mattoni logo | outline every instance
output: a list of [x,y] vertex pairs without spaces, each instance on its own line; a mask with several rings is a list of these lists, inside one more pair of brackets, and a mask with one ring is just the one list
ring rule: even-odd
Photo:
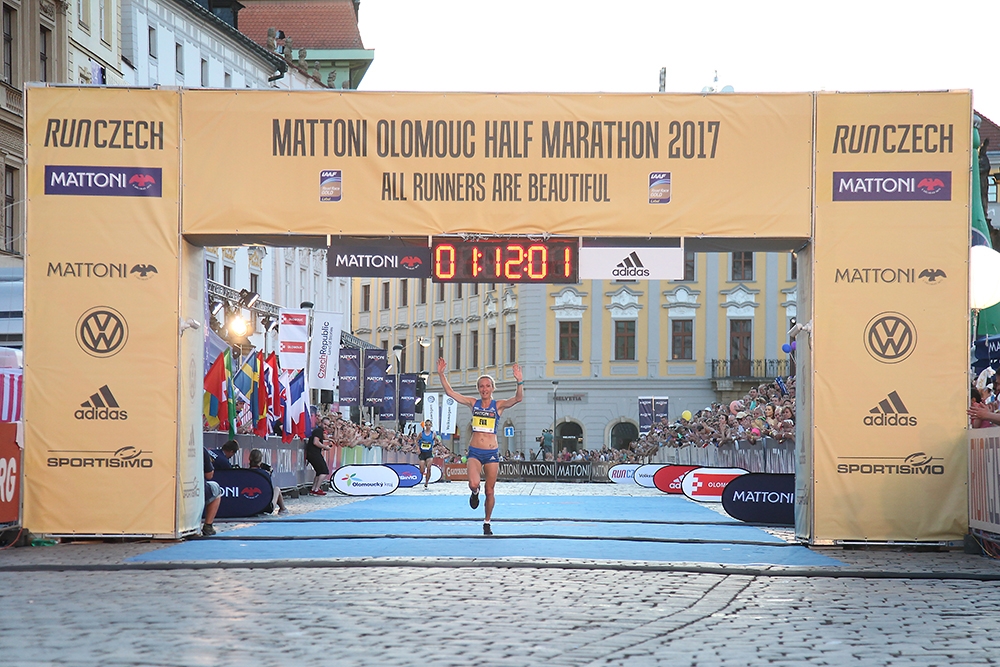
[[843,463],[838,463],[836,471],[840,474],[887,475],[943,475],[945,471],[945,465],[934,461],[943,461],[943,457],[935,457],[923,452],[916,452],[903,457],[839,457],[839,461],[850,461]]
[[892,391],[874,407],[870,411],[863,419],[864,425],[869,427],[892,426],[912,427],[917,426],[917,418],[910,415],[905,405],[896,391]]
[[261,489],[257,487],[245,487],[240,491],[240,495],[245,498],[249,499],[253,499],[258,497],[262,495]]
[[131,196],[162,197],[162,168],[147,167],[52,166],[51,166],[47,165],[45,169],[45,195],[105,196]]
[[633,251],[620,262],[612,272],[615,277],[642,277],[649,276],[649,270],[644,267],[637,252]]
[[154,274],[158,273],[157,268],[151,264],[137,264],[132,266],[129,275],[136,274],[139,279],[145,280],[151,278],[153,273]]
[[118,353],[126,345],[128,338],[128,330],[127,321],[121,313],[111,307],[99,306],[87,310],[78,321],[76,329],[76,339],[81,348],[89,355],[100,358],[110,357]]
[[888,311],[879,314],[872,318],[866,326],[864,333],[864,342],[866,350],[877,361],[888,364],[898,363],[908,358],[915,348],[917,340],[916,328],[907,317],[897,312]]
[[952,172],[929,172],[914,171],[910,172],[833,172],[833,201],[951,201]]
[[937,268],[925,268],[919,273],[918,278],[924,282],[933,285],[937,285],[942,284],[942,279],[947,278],[947,275],[944,270]]
[[47,457],[46,462],[47,467],[80,469],[87,468],[99,468],[122,469],[142,468],[147,469],[153,467],[153,459],[147,455],[152,453],[129,446],[124,446],[114,450],[110,450],[91,452],[69,451],[50,451],[51,456]]
[[128,419],[127,411],[121,408],[108,385],[103,385],[95,394],[91,395],[89,399],[81,404],[80,408],[75,411],[74,416],[77,420],[100,421],[123,421]]
[[419,257],[412,255],[407,255],[400,260],[400,265],[405,268],[409,270],[414,270],[418,268],[423,265],[423,261]]

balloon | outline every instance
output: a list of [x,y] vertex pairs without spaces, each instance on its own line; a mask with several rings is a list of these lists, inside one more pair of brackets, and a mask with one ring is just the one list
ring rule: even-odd
[[796,341],[792,341],[792,342],[790,345],[791,350],[794,351],[796,348]]
[[466,456],[462,456],[461,458],[461,462],[464,464],[467,463],[467,458]]
[[692,418],[692,413],[688,410],[686,410],[682,412],[681,417],[686,421],[690,421]]
[[781,350],[785,353],[790,353],[792,350],[791,344],[786,343],[782,345]]

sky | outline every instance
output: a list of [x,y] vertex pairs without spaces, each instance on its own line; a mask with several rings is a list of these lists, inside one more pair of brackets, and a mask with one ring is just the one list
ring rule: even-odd
[[658,92],[660,68],[666,67],[666,92],[698,93],[706,86],[732,85],[736,92],[875,91],[973,89],[975,109],[1000,123],[1000,38],[992,37],[1000,26],[1000,1],[800,0],[796,1],[616,0],[361,0],[359,25],[364,46],[375,51],[375,58],[359,89],[371,91],[573,92]]

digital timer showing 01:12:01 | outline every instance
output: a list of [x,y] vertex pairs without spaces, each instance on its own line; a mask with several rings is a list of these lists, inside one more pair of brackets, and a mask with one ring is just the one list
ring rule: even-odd
[[524,237],[516,237],[469,240],[452,237],[433,237],[432,242],[432,281],[439,282],[473,283],[480,282],[521,283],[578,283],[579,238],[552,238],[541,240]]

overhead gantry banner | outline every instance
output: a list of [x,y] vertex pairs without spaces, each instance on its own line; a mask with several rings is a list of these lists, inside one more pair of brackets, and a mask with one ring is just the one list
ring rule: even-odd
[[799,394],[797,532],[807,540],[958,540],[967,528],[964,414],[968,385],[968,264],[972,96],[967,92],[858,94],[692,95],[512,95],[28,88],[28,193],[25,331],[25,526],[36,533],[180,535],[197,527],[201,502],[201,336],[186,320],[203,320],[204,277],[200,243],[277,242],[292,245],[308,236],[351,235],[531,234],[769,240],[799,240],[798,320],[812,326],[798,337]]

